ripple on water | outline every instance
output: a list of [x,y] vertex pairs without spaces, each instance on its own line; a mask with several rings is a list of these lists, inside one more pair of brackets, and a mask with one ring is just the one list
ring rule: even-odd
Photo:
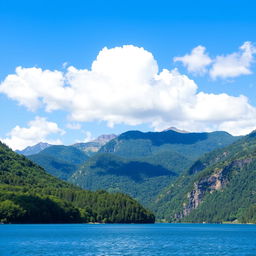
[[128,256],[166,256],[171,255],[180,256],[200,256],[204,255],[215,256],[256,256],[256,225],[214,225],[192,224],[168,224],[138,225],[129,225],[0,225],[0,256],[106,256],[113,256],[117,255]]

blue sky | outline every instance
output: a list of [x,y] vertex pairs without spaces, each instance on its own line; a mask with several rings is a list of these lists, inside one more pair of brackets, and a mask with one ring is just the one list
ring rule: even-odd
[[[92,138],[105,133],[120,133],[130,129],[151,130],[161,130],[171,126],[192,131],[226,130],[234,134],[245,134],[254,128],[256,108],[255,56],[256,34],[255,1],[178,1],[75,1],[1,1],[0,6],[0,81],[0,111],[2,119],[0,130],[0,138],[13,148],[21,148],[43,140],[48,142],[70,144]],[[20,66],[20,71],[15,70]]]

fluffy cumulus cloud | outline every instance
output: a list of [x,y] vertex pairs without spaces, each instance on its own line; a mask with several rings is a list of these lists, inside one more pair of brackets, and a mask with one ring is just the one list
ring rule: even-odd
[[172,60],[175,62],[179,61],[187,68],[188,72],[201,75],[205,74],[209,74],[212,79],[220,78],[224,79],[237,77],[243,75],[247,75],[252,73],[251,66],[254,60],[254,54],[256,54],[256,49],[251,42],[247,41],[240,47],[238,51],[231,54],[225,55],[216,56],[215,58],[211,59],[206,52],[206,48],[203,46],[198,46],[193,49],[190,54],[187,54],[181,57],[176,57]]
[[228,55],[222,56],[217,56],[212,67],[210,71],[210,76],[214,79],[219,77],[220,78],[229,78],[236,77],[242,75],[247,75],[253,73],[250,69],[252,63],[254,58],[254,54],[256,53],[256,49],[252,44],[251,42],[245,42],[240,48],[239,52],[236,52]]
[[36,118],[28,123],[28,127],[23,127],[17,126],[15,127],[8,133],[6,138],[1,139],[1,140],[13,149],[16,150],[21,150],[28,146],[34,145],[40,142],[47,142],[51,144],[61,144],[61,141],[59,139],[55,140],[51,139],[48,139],[49,135],[54,134],[63,135],[65,132],[61,129],[60,129],[56,123],[47,121],[46,118],[40,117],[36,117]]
[[[248,103],[248,99],[244,96],[235,97],[225,94],[210,94],[199,92],[196,83],[185,75],[180,74],[177,70],[170,70],[164,69],[159,71],[157,63],[152,54],[144,49],[131,45],[116,47],[111,49],[105,48],[99,53],[96,59],[92,64],[91,69],[78,69],[71,66],[65,72],[45,70],[38,68],[17,68],[16,73],[8,76],[0,85],[0,91],[32,111],[44,107],[47,112],[59,109],[67,111],[71,122],[106,121],[110,127],[119,123],[131,125],[136,125],[149,122],[157,131],[171,126],[175,126],[181,129],[192,131],[217,130],[224,129],[234,134],[248,133],[255,128],[256,118],[256,109]],[[202,64],[197,70],[203,70]],[[200,52],[205,55],[203,48]]]
[[212,61],[211,59],[205,51],[206,51],[206,48],[204,46],[200,46],[200,45],[191,50],[193,51],[189,54],[184,55],[186,56],[180,57],[176,57],[173,59],[175,63],[176,62],[179,61],[183,63],[183,65],[187,68],[189,72],[201,75],[205,73],[206,73],[207,69],[206,68]]

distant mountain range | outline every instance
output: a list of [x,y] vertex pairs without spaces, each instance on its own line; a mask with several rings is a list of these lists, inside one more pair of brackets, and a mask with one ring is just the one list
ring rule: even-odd
[[[57,145],[51,145],[44,143],[40,143],[34,146],[26,148],[25,150],[19,152],[26,152],[28,158],[45,169],[49,173],[55,176],[64,180],[68,180],[71,175],[76,171],[81,164],[85,162],[88,158],[94,154],[106,143],[113,138],[116,138],[117,135],[111,134],[109,135],[101,135],[96,139],[90,142],[86,143],[77,143],[73,145],[69,146]],[[28,154],[34,151],[39,153],[32,154]],[[39,146],[45,145],[45,148]]]
[[[96,152],[104,145],[109,141],[117,137],[117,135],[113,134],[109,134],[105,135],[101,135],[94,140],[84,143],[76,143],[70,146],[73,146],[83,151],[88,155],[91,155]],[[44,150],[45,149],[53,145],[43,142],[41,142],[37,144],[32,146],[29,146],[22,150],[17,150],[14,152],[27,156],[37,154]]]
[[177,179],[182,172],[189,168],[198,157],[217,148],[221,148],[239,139],[225,132],[201,133],[182,133],[171,130],[160,132],[149,132],[145,133],[138,131],[129,131],[124,133],[113,139],[106,144],[93,156],[77,169],[70,178],[69,181],[86,189],[92,190],[105,189],[108,191],[121,191],[126,193],[137,199],[144,205],[151,208],[155,198],[166,186]]
[[41,142],[33,146],[29,146],[22,150],[16,150],[16,153],[18,153],[26,156],[36,154],[49,147],[53,145],[51,145],[47,143]]
[[[158,221],[177,222],[231,222],[256,223],[256,194],[255,190],[256,178],[256,131],[244,137],[235,137],[225,132],[197,133],[191,133],[171,128],[161,132],[150,132],[130,131],[123,133],[118,136],[111,135],[101,140],[82,144],[76,144],[72,146],[50,146],[39,153],[28,157],[46,169],[49,173],[66,180],[85,189],[94,191],[103,189],[109,192],[123,192],[133,197],[155,213]],[[96,143],[95,150],[91,150],[94,145],[89,143]]]

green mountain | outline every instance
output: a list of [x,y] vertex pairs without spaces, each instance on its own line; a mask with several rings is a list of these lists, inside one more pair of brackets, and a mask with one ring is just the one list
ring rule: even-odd
[[101,148],[98,152],[113,153],[122,157],[131,158],[135,158],[149,156],[159,152],[168,151],[179,153],[187,158],[192,160],[196,159],[206,152],[210,152],[214,149],[223,147],[230,144],[234,142],[237,138],[225,132],[197,133],[183,133],[177,132],[173,130],[168,130],[161,132],[148,132],[144,133],[139,131],[129,131],[122,134],[115,139],[112,140]]
[[75,173],[71,177],[69,181],[86,189],[92,190],[103,189],[110,191],[118,191],[126,193],[135,198],[145,206],[152,208],[156,197],[165,187],[176,179],[184,170],[188,169],[197,158],[203,154],[217,148],[221,148],[233,142],[238,139],[225,132],[201,133],[182,133],[171,130],[161,132],[151,132],[145,133],[137,131],[130,131],[122,134],[109,142],[100,149],[98,153],[81,165]]
[[0,222],[5,223],[65,223],[88,222],[127,223],[150,223],[154,222],[154,215],[145,209],[129,196],[120,193],[110,194],[103,191],[92,192],[86,191],[58,179],[45,172],[42,168],[36,165],[25,157],[14,152],[5,145],[0,142]]
[[168,185],[170,181],[177,177],[178,174],[158,164],[144,160],[129,160],[110,154],[102,153],[94,156],[75,172],[69,180],[73,183],[84,188],[95,191],[95,190],[102,189],[112,192],[122,192],[130,195],[138,200],[149,208],[152,200],[162,189]]
[[66,180],[77,170],[78,166],[86,161],[89,157],[82,151],[72,146],[55,145],[57,146],[52,146],[48,147],[37,154],[26,156],[35,163],[42,167],[49,173],[61,179]]
[[256,223],[256,131],[224,148],[216,150],[207,154],[194,163],[189,170],[160,194],[155,202],[155,210],[159,219],[178,222],[231,222]]

